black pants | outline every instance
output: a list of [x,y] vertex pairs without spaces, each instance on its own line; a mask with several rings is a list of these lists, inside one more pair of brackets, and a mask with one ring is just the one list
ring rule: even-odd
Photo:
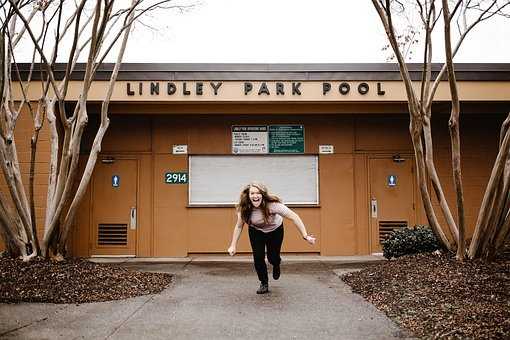
[[254,264],[259,280],[263,283],[268,283],[268,278],[267,267],[265,261],[265,249],[267,246],[267,255],[269,263],[275,266],[281,263],[280,252],[283,241],[284,231],[283,224],[272,232],[266,233],[249,226],[249,236],[251,245],[253,252]]

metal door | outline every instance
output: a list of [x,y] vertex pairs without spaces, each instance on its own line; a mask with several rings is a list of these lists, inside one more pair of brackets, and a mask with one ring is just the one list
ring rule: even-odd
[[108,158],[97,162],[93,175],[92,186],[92,210],[91,255],[119,255],[134,256],[136,252],[137,210],[138,165],[136,159],[118,159]]
[[380,243],[393,229],[406,227],[414,225],[416,220],[413,169],[413,159],[410,157],[404,158],[395,156],[384,158],[369,158],[369,188],[370,198],[371,252],[382,252]]

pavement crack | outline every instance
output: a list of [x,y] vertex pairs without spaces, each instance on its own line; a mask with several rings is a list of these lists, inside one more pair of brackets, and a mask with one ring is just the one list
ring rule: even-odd
[[29,323],[15,328],[10,330],[8,330],[2,333],[0,333],[0,337],[2,337],[19,330],[30,326],[39,322],[44,321],[48,319],[48,317],[44,317],[44,318],[39,319]]
[[193,258],[192,258],[187,262],[186,262],[182,268],[182,270],[184,270],[188,267],[187,266],[191,264],[192,261],[193,263]]
[[114,328],[112,332],[105,337],[105,340],[110,338],[113,335],[130,319],[139,311],[150,301],[155,297],[153,296],[151,296],[140,306],[133,311],[129,316],[116,327]]

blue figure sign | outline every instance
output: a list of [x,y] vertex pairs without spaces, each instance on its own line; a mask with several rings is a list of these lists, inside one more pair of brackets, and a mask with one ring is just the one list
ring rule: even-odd
[[112,187],[119,187],[120,185],[120,176],[116,175],[113,175],[112,178]]
[[395,175],[389,175],[387,178],[387,183],[389,187],[393,187],[397,185],[397,176]]

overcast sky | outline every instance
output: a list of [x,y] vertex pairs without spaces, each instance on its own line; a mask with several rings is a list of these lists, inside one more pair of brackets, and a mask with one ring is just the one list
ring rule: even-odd
[[[156,20],[159,28],[157,32],[148,32],[140,29],[134,34],[124,61],[129,62],[256,62],[267,63],[294,62],[326,63],[351,62],[385,62],[388,55],[380,50],[386,42],[383,28],[371,2],[367,0],[317,0],[313,1],[291,0],[204,0],[190,12],[181,14],[165,12],[163,20]],[[465,43],[455,60],[457,62],[510,62],[510,20],[498,19],[486,24],[482,23],[471,35]],[[439,52],[443,46],[437,45],[434,50]],[[439,54],[435,61],[440,60]]]
[[[129,42],[124,62],[161,62],[174,63],[178,62],[201,63],[320,63],[385,62],[389,54],[381,49],[387,43],[383,28],[370,0],[196,0],[201,2],[191,10],[184,13],[166,11],[143,20],[156,28],[152,31],[138,24]],[[455,58],[455,62],[489,62],[510,63],[510,19],[498,19],[480,25],[472,32]],[[18,60],[30,61],[30,51],[21,51]],[[442,31],[433,50],[438,53],[442,50]],[[436,54],[434,61],[442,61],[441,54]],[[192,0],[177,0],[188,5]],[[112,54],[108,61],[116,59]],[[421,56],[418,50],[415,57]]]

